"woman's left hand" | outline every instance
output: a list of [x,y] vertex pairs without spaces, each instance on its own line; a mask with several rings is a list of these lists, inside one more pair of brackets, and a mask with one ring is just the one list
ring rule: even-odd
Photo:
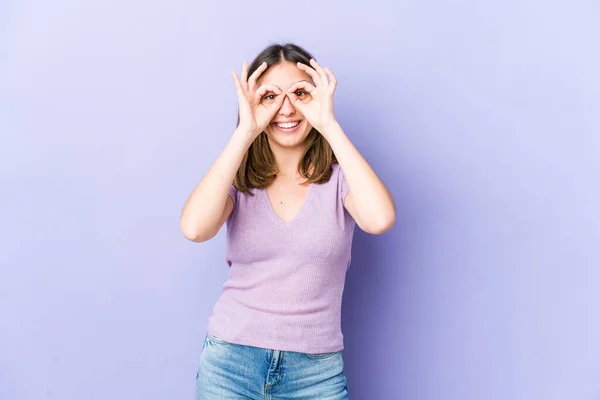
[[[333,73],[327,67],[323,68],[313,59],[309,60],[313,68],[302,63],[297,63],[298,68],[304,71],[312,77],[315,86],[306,81],[302,81],[295,83],[288,89],[287,94],[293,104],[304,116],[312,126],[322,134],[326,133],[328,128],[337,124],[334,113],[333,106],[333,95],[336,87],[337,81]],[[298,95],[301,91],[311,95],[310,96]],[[309,101],[303,100],[310,97]]]

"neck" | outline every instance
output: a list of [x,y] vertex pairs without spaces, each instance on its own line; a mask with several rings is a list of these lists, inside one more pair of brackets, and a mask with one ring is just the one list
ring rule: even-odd
[[278,148],[272,145],[271,149],[275,157],[278,167],[279,171],[278,175],[284,178],[290,178],[295,179],[300,177],[298,170],[298,166],[304,151],[303,147],[285,148]]

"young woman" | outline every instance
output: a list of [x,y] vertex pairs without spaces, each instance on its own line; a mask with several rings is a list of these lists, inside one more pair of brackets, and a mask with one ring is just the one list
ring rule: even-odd
[[243,64],[241,77],[232,72],[239,104],[238,126],[226,147],[187,200],[181,216],[181,229],[185,237],[198,243],[213,238],[227,220],[227,239],[226,260],[229,266],[229,278],[209,320],[196,379],[196,399],[349,399],[342,356],[341,305],[346,273],[350,263],[351,247],[355,223],[367,233],[380,234],[391,228],[395,220],[395,204],[389,191],[347,137],[334,116],[333,97],[337,81],[330,69],[321,67],[307,51],[294,44],[270,45],[260,53],[250,65]]

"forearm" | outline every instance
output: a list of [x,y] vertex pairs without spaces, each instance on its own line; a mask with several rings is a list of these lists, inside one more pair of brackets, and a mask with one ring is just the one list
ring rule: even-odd
[[228,192],[243,158],[253,140],[251,135],[236,130],[232,137],[220,155],[190,195],[183,208],[180,222],[182,231],[186,237],[192,240],[196,238],[211,236],[217,228],[227,200]]
[[395,220],[395,205],[391,193],[346,135],[339,124],[335,123],[325,130],[328,141],[346,178],[355,211],[364,227],[373,227],[373,230],[380,230],[392,225]]

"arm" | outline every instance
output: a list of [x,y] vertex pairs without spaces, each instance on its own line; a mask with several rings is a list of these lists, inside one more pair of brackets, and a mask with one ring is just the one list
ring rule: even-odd
[[[197,242],[202,242],[210,239],[216,235],[233,210],[233,200],[228,196],[228,192],[245,154],[256,137],[263,131],[283,102],[283,98],[281,90],[271,85],[263,85],[257,88],[256,83],[257,79],[267,68],[266,61],[248,77],[248,65],[245,61],[242,68],[241,80],[233,70],[232,72],[238,100],[240,121],[238,127],[224,150],[191,194],[184,206],[180,220],[181,231],[187,239]],[[274,102],[266,106],[262,104],[262,97],[269,92],[273,92],[278,96]]]
[[237,130],[223,151],[209,170],[190,195],[183,208],[180,220],[180,228],[186,238],[195,242],[202,242],[210,239],[216,235],[233,210],[233,200],[229,197],[228,192],[241,162],[253,139],[251,135]]
[[348,184],[349,191],[344,200],[344,206],[352,216],[360,228],[367,233],[376,234],[384,233],[392,227],[395,221],[395,204],[390,192],[345,134],[339,124],[335,123],[321,133],[326,137],[334,152]]
[[[387,188],[347,137],[336,120],[333,109],[333,95],[336,87],[337,81],[333,73],[327,67],[323,68],[312,58],[309,62],[313,68],[301,63],[297,64],[298,68],[305,71],[312,78],[314,85],[306,81],[297,82],[290,87],[287,94],[292,100],[294,104],[329,143],[346,178],[349,190],[344,200],[344,205],[361,229],[368,233],[379,234],[389,230],[395,222],[395,207],[393,199]],[[294,93],[300,88],[311,94],[311,100],[305,104]]]

